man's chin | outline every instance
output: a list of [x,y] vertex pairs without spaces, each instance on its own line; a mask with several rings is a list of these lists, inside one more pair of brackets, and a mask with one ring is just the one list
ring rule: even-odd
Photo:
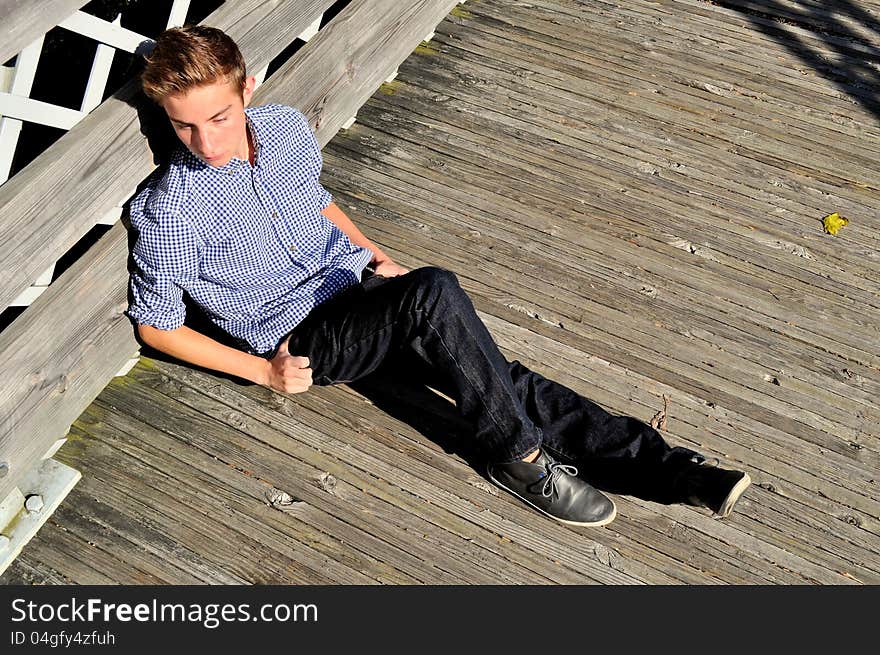
[[197,155],[198,158],[204,163],[210,166],[215,167],[220,167],[228,163],[231,159],[231,157],[218,157],[208,158],[201,156]]

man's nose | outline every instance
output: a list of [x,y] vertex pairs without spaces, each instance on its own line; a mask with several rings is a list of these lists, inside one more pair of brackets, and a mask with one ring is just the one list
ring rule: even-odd
[[196,143],[194,144],[202,154],[211,154],[211,140],[206,131],[204,130],[195,130],[195,137]]

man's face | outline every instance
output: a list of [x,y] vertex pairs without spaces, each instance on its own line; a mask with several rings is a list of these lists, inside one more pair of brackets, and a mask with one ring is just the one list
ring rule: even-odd
[[193,88],[184,94],[166,97],[161,103],[166,112],[177,135],[187,148],[206,164],[217,167],[225,165],[234,156],[247,160],[248,150],[246,120],[244,108],[250,101],[255,85],[255,77],[247,77],[244,89],[236,89],[231,82],[221,81]]

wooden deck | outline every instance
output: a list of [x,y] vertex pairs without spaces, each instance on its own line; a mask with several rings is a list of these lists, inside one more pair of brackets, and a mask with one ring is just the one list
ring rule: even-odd
[[[617,497],[619,518],[604,529],[572,529],[540,517],[490,485],[467,450],[467,430],[447,401],[425,388],[397,382],[391,369],[355,387],[320,388],[291,397],[150,356],[111,383],[76,423],[57,458],[81,470],[84,478],[0,580],[7,583],[347,583],[880,584],[880,328],[880,100],[880,2],[841,2],[812,11],[795,2],[611,2],[471,0],[447,19],[358,114],[356,124],[325,147],[324,182],[360,228],[405,266],[438,265],[455,270],[505,354],[618,412],[650,420],[668,399],[668,438],[749,470],[754,482],[729,519],[720,522],[693,508]],[[835,237],[823,233],[820,218],[836,210],[851,220]]]

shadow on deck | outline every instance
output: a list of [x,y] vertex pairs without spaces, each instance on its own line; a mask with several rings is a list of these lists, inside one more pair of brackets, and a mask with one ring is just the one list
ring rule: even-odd
[[[880,320],[880,189],[876,176],[880,136],[876,115],[877,24],[849,11],[833,34],[786,14],[792,2],[711,4],[695,0],[617,6],[603,2],[475,0],[454,12],[359,112],[357,123],[325,147],[324,183],[361,229],[404,266],[439,265],[455,271],[505,354],[615,411],[649,421],[668,400],[668,438],[750,471],[754,483],[729,519],[717,522],[696,509],[617,497],[618,520],[603,529],[572,529],[541,518],[491,486],[467,448],[468,431],[450,402],[421,384],[399,383],[412,372],[389,367],[354,387],[322,388],[290,397],[151,356],[110,384],[78,421],[57,458],[82,471],[83,479],[1,579],[5,582],[142,583],[880,583],[880,507],[877,484],[880,443]],[[821,218],[836,210],[852,220],[837,236],[822,234]]]

